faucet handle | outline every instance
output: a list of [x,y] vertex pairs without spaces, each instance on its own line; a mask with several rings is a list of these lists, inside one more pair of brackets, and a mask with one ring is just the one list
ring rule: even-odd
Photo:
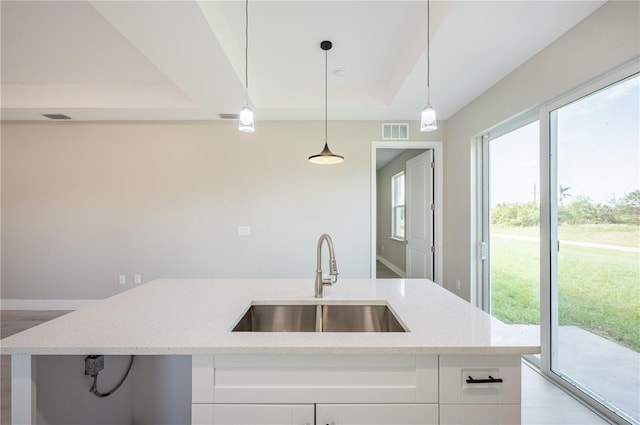
[[330,269],[329,274],[337,278],[338,273],[337,264],[335,258],[336,257],[330,257],[329,263],[329,267]]

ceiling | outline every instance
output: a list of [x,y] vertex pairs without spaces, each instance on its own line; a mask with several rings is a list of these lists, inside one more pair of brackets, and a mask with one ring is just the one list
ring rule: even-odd
[[[426,1],[284,1],[250,0],[249,5],[248,87],[245,91],[245,1],[13,1],[1,0],[1,88],[2,120],[45,120],[43,113],[63,113],[77,120],[216,120],[219,113],[237,113],[248,99],[256,112],[256,121],[324,119],[324,53],[318,45],[327,38],[335,44],[328,54],[328,118],[346,120],[416,120],[426,101]],[[605,1],[431,1],[431,102],[441,119],[448,118],[601,6]]]

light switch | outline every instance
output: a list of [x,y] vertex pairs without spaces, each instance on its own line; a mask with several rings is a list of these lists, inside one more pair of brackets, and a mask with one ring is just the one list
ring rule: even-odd
[[239,224],[238,229],[238,235],[241,236],[250,236],[251,234],[251,230],[250,226],[240,226]]

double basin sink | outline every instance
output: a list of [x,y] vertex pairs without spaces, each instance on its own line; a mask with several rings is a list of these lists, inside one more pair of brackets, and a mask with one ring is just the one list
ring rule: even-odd
[[252,303],[233,328],[231,332],[406,332],[407,330],[389,306],[385,303],[350,304],[322,303],[307,304],[261,303]]

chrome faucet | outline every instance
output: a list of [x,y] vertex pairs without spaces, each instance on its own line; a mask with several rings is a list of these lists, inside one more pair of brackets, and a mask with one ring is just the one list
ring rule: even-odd
[[[315,283],[315,298],[323,298],[323,287],[326,285],[331,285],[337,282],[338,271],[334,253],[334,249],[331,237],[327,234],[322,234],[318,240],[317,251],[317,265]],[[322,275],[321,255],[322,247],[324,241],[326,241],[329,249],[329,275],[332,277],[325,279]]]

